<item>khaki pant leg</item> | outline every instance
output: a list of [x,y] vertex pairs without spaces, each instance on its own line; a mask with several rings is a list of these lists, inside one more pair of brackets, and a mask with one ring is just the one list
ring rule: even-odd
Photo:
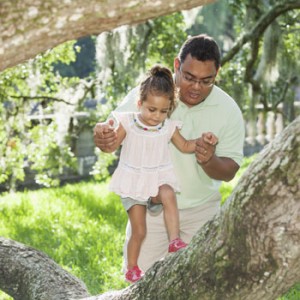
[[205,223],[212,219],[218,212],[220,208],[221,197],[219,196],[199,206],[197,206],[189,209],[179,210],[180,220],[180,236],[186,243],[190,242],[192,238]]

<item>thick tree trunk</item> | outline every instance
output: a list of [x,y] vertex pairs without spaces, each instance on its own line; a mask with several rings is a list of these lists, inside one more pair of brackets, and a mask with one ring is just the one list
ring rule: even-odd
[[96,0],[85,1],[77,0],[68,1],[40,0],[29,1],[19,0],[0,0],[0,71],[34,57],[38,54],[61,43],[81,37],[94,34],[100,34],[101,32],[111,30],[119,26],[127,24],[135,24],[140,23],[152,18],[203,5],[215,1],[213,0],[167,0],[161,1],[145,0],[141,1],[135,0],[130,1],[116,0],[112,1]]
[[241,300],[255,300],[260,299],[273,300],[284,293],[300,280],[300,139],[300,116],[284,130],[281,135],[265,148],[248,169],[239,182],[237,187],[218,215],[201,229],[186,249],[167,258],[162,262],[158,262],[146,274],[144,279],[122,292],[108,293],[101,296],[88,298],[88,300],[144,299],[209,300]]
[[121,293],[115,295],[111,293],[97,297],[87,298],[90,300],[119,299],[232,299],[254,300],[259,299],[275,299],[300,280],[300,132],[300,118],[298,118],[271,144],[263,151],[243,176],[234,192],[218,216],[212,221],[206,224],[195,237],[187,249],[166,259],[161,263],[157,263],[146,275],[145,279]]
[[[142,280],[126,289],[83,299],[90,300],[142,299],[211,300],[255,300],[260,299],[273,300],[284,293],[300,280],[300,121],[300,116],[264,149],[244,174],[230,198],[222,208],[221,212],[210,222],[203,226],[187,248],[169,256],[164,260],[156,263],[146,274]],[[87,297],[85,287],[42,254],[13,242],[2,239],[0,243],[0,288],[18,299],[65,299]],[[61,297],[64,292],[68,297]],[[37,297],[38,293],[44,297]]]
[[81,281],[64,270],[46,255],[32,248],[8,239],[0,238],[0,289],[14,298],[14,300],[58,300],[77,299],[85,297],[89,295],[85,286]]

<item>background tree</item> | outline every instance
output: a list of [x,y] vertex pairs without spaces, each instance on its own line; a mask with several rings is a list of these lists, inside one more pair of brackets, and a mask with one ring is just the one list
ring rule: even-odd
[[35,178],[37,183],[47,186],[58,184],[57,176],[65,171],[65,167],[71,168],[75,166],[72,152],[65,140],[58,135],[59,127],[62,125],[59,118],[51,117],[46,118],[45,115],[53,115],[55,104],[64,103],[67,107],[72,105],[68,98],[58,96],[59,91],[64,90],[78,84],[78,80],[61,77],[58,73],[53,73],[53,63],[58,61],[69,63],[76,58],[73,48],[73,42],[69,42],[30,61],[17,68],[11,68],[4,71],[0,74],[0,115],[0,135],[1,139],[0,150],[0,183],[5,183],[8,189],[15,189],[17,184],[25,179],[25,170],[29,168],[36,173]]
[[[23,65],[8,69],[0,74],[2,79],[1,92],[1,101],[4,105],[2,118],[3,130],[2,158],[0,183],[5,184],[6,188],[12,190],[22,185],[32,170],[35,174],[35,183],[45,186],[58,185],[63,174],[68,174],[70,167],[76,172],[76,159],[74,155],[76,139],[80,131],[86,127],[91,130],[95,123],[100,120],[104,121],[110,112],[122,98],[127,91],[137,84],[141,73],[154,61],[159,63],[156,47],[160,48],[162,63],[172,67],[173,59],[182,40],[186,35],[183,29],[183,18],[181,12],[169,16],[155,19],[144,24],[131,27],[124,26],[112,32],[106,32],[97,37],[91,37],[65,44],[50,51]],[[98,179],[102,179],[109,175],[107,169],[116,157],[112,155],[101,153],[92,173]],[[78,112],[85,112],[89,114],[79,122],[72,116]],[[82,67],[75,67],[83,64],[90,66],[84,75]],[[97,110],[89,110],[90,101]],[[95,67],[95,54],[97,58],[97,70]],[[85,59],[81,61],[83,53],[86,53]]]
[[[252,123],[251,128],[254,137],[255,135],[257,116],[257,105],[262,104],[264,115],[271,111],[275,113],[282,113],[286,124],[291,121],[292,114],[288,114],[287,110],[283,111],[278,109],[280,104],[286,107],[294,107],[294,103],[295,95],[294,91],[296,86],[299,82],[297,75],[299,72],[299,51],[296,50],[299,46],[300,41],[298,32],[299,28],[298,18],[300,5],[299,1],[268,1],[256,4],[250,1],[231,1],[231,6],[237,19],[236,26],[236,31],[241,33],[230,50],[223,58],[222,62],[224,78],[232,78],[229,82],[224,84],[229,88],[233,85],[241,84],[239,89],[232,89],[236,92],[235,97],[246,114],[248,114]],[[293,36],[293,42],[289,39]]]
[[[264,116],[270,111],[278,112],[278,104],[284,103],[284,115],[290,122],[295,116],[293,101],[297,78],[299,55],[297,51],[290,50],[299,46],[299,38],[296,34],[297,25],[296,18],[299,5],[298,1],[290,1],[286,3],[270,2],[262,4],[232,2],[228,5],[222,2],[193,10],[193,16],[187,12],[161,17],[133,27],[123,26],[111,32],[105,32],[96,37],[82,39],[75,44],[74,49],[81,45],[82,49],[76,53],[77,59],[73,56],[74,62],[60,63],[53,61],[55,68],[49,64],[47,71],[50,77],[54,70],[59,70],[66,83],[62,85],[65,90],[69,89],[69,97],[64,92],[65,103],[72,99],[74,106],[56,102],[55,109],[61,111],[58,126],[61,135],[69,134],[67,146],[72,150],[78,133],[85,126],[92,128],[96,121],[105,120],[109,113],[130,89],[138,83],[140,76],[152,63],[162,63],[172,68],[173,59],[176,55],[181,44],[188,34],[197,34],[197,30],[204,30],[216,37],[224,54],[222,71],[218,84],[234,96],[244,113],[250,117],[253,142],[256,142],[257,104],[263,104]],[[40,175],[36,176],[37,182],[46,185],[59,183],[57,176],[66,169],[62,163],[66,162],[65,167],[75,166],[74,159],[65,159],[72,154],[68,150],[56,147],[56,157],[53,161],[35,158],[35,169]],[[19,159],[14,161],[18,168],[2,163],[6,166],[3,170],[11,169],[14,174],[2,176],[2,181],[12,188],[15,184],[16,179],[24,180],[24,172],[21,166],[25,154],[20,156],[18,151],[10,151],[6,155],[18,154]],[[102,153],[94,167],[93,174],[99,178],[107,176],[108,172],[103,172],[115,157]],[[47,84],[61,81],[53,77],[52,80],[42,81],[35,94],[35,98],[45,106],[45,97],[59,97],[52,92],[47,96]],[[90,118],[85,119],[80,125],[72,116],[74,112],[87,110],[85,106],[86,100],[97,103],[97,113],[89,111]],[[74,73],[76,64],[79,65],[83,57],[88,57],[83,64],[90,66],[88,75],[75,85],[66,76],[84,76],[81,72]],[[215,20],[210,16],[218,16],[218,26],[210,26],[209,20]],[[279,43],[281,37],[286,31],[286,19],[289,26],[288,36]],[[41,71],[30,72],[40,76],[46,72],[45,68]],[[3,101],[7,101],[6,89],[3,89]],[[278,30],[279,26],[275,26],[282,18],[282,29]],[[252,41],[254,51],[250,51],[248,45]],[[265,31],[264,48],[260,45]],[[233,44],[236,35],[240,35],[235,44]],[[241,24],[245,27],[245,34],[241,30]],[[50,153],[45,146],[45,156]],[[29,96],[25,89],[22,96]],[[51,145],[50,140],[42,144]],[[228,63],[229,57],[233,59],[232,63]],[[22,92],[22,84],[17,88]],[[61,152],[62,159],[57,159]],[[50,162],[43,166],[42,162]],[[66,81],[70,82],[67,88]],[[50,170],[53,162],[53,171]],[[51,140],[58,138],[53,136]],[[15,145],[13,139],[11,144]]]

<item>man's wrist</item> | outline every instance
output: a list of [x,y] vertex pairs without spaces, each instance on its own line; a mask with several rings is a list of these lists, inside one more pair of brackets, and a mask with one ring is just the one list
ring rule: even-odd
[[197,160],[199,161],[198,162],[201,166],[205,166],[209,165],[212,160],[214,156],[213,154],[208,160],[204,161]]

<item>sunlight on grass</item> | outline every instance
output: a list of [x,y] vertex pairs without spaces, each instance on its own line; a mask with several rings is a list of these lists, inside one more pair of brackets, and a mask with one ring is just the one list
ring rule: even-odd
[[122,250],[127,217],[118,197],[108,192],[106,184],[102,183],[89,182],[65,186],[61,188],[49,189],[12,194],[7,194],[0,197],[0,235],[20,242],[29,245],[42,251],[48,255],[61,266],[85,282],[91,294],[98,294],[111,289],[119,289],[128,285],[124,283],[121,271],[122,263]]

